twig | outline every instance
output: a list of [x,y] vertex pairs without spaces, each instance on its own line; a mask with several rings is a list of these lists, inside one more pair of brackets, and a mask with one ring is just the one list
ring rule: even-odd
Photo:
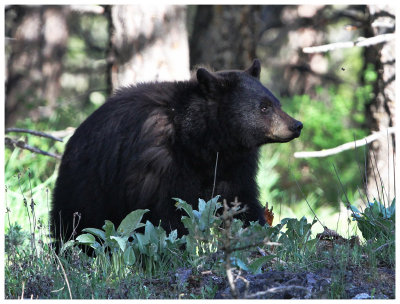
[[[376,157],[375,152],[374,150],[371,150],[374,159],[375,165],[376,171],[377,171],[379,179],[376,183],[380,182],[380,185],[382,196],[380,200],[384,205],[386,208],[385,198],[385,194],[386,196],[386,200],[388,200],[388,195],[384,186],[384,185],[378,166],[378,162]],[[389,205],[389,202],[387,202],[387,205]],[[371,161],[372,163],[372,158]]]
[[48,138],[53,140],[63,142],[63,140],[50,134],[39,131],[27,129],[15,128],[7,128],[5,131],[5,133],[15,132],[18,133],[26,133],[31,134],[37,136]]
[[337,49],[349,48],[356,47],[366,47],[390,41],[395,38],[395,33],[389,33],[375,36],[374,37],[366,38],[361,37],[354,41],[339,42],[323,45],[311,47],[307,47],[303,48],[303,53],[317,53],[326,52]]
[[321,157],[325,157],[336,154],[340,153],[347,150],[353,149],[356,147],[360,147],[380,138],[381,136],[389,134],[395,133],[395,127],[389,127],[388,129],[378,132],[372,134],[362,139],[358,140],[354,142],[349,142],[341,145],[334,148],[318,151],[311,151],[295,152],[294,155],[295,158],[302,158]]
[[25,299],[24,298],[24,295],[25,281],[22,281],[22,287],[21,300]]
[[375,169],[379,172],[377,165],[376,158],[375,161],[375,167],[374,164],[373,159],[372,159],[374,155],[373,152],[372,148],[370,151],[369,163],[370,161],[371,168],[373,175],[377,192],[378,198],[378,199],[381,203],[381,193],[379,189],[376,172],[375,173]]
[[[353,134],[354,138],[354,142],[355,146],[354,148],[355,156],[357,164],[360,174],[360,176],[364,185],[364,192],[367,199],[367,201],[369,201],[368,194],[366,190],[367,186],[365,182],[365,179],[362,173],[362,172],[358,155],[356,152],[357,145],[356,144],[355,134]],[[360,197],[364,204],[365,207],[366,205],[366,203],[362,194],[358,186],[357,187],[358,191],[360,195]]]
[[52,157],[57,159],[61,159],[61,156],[57,154],[49,152],[47,152],[35,147],[33,147],[27,144],[23,141],[21,140],[17,140],[7,137],[5,137],[5,145],[11,148],[18,147],[22,149],[28,150],[34,153],[40,154]]
[[32,216],[32,229],[31,233],[32,237],[32,254],[33,254],[37,255],[36,242],[35,232],[36,230],[36,220],[35,207],[34,209],[35,204],[34,202],[32,189],[31,180],[31,173],[29,167],[28,169],[28,178],[30,190],[31,201],[30,208]]
[[[332,165],[334,169],[335,173],[341,187],[343,193],[347,201],[347,206],[345,206],[349,209],[351,205],[351,204],[346,193],[344,186],[341,181],[340,177],[337,171],[336,167],[334,163],[332,163]],[[355,215],[353,210],[351,208],[351,210],[353,214],[354,215]]]
[[223,241],[224,245],[225,257],[225,268],[228,281],[231,291],[233,298],[238,299],[238,292],[235,285],[232,270],[231,263],[230,258],[231,260],[231,241],[232,237],[231,232],[231,221],[233,220],[233,216],[231,212],[229,212],[229,208],[225,199],[223,202],[224,207],[224,211],[222,216],[224,224],[224,231],[223,229],[224,236]]
[[[230,248],[230,252],[242,251],[245,250],[253,248],[261,245],[274,246],[281,246],[282,244],[283,243],[273,242],[266,242],[262,241],[264,242],[259,242],[252,244],[239,247]],[[226,250],[226,248],[224,247],[222,247],[221,250]]]
[[394,243],[394,241],[393,241],[386,243],[380,246],[374,250],[375,253],[380,250]]
[[54,255],[56,258],[61,268],[66,282],[70,297],[71,301],[73,299],[72,296],[72,295],[68,279],[66,273],[62,264],[58,256],[54,252]]
[[269,288],[268,290],[264,291],[260,291],[253,294],[248,295],[246,298],[255,298],[259,296],[265,295],[271,293],[276,293],[280,292],[291,291],[294,289],[303,290],[307,292],[308,295],[310,292],[306,287],[295,285],[289,285],[287,286],[281,286]]
[[216,178],[217,172],[218,162],[219,152],[217,152],[216,157],[215,167],[214,172],[213,187],[212,191],[211,200],[214,196],[214,194],[216,183]]

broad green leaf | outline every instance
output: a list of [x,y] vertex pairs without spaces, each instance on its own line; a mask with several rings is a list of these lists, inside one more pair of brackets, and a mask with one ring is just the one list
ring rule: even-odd
[[183,209],[189,216],[189,217],[193,218],[194,217],[193,210],[192,206],[186,202],[178,198],[172,198],[178,202],[175,205],[177,209]]
[[149,240],[147,236],[139,233],[137,233],[136,236],[138,242],[138,246],[139,250],[142,254],[147,254],[147,251],[146,246],[149,242]]
[[95,241],[95,237],[91,234],[81,234],[83,235],[79,235],[76,239],[76,241],[77,241],[82,244],[93,244]]
[[201,216],[202,213],[201,212],[197,210],[193,210],[193,215],[194,215],[193,219],[199,220]]
[[150,210],[146,209],[139,209],[134,211],[133,211],[126,216],[122,221],[117,230],[117,231],[125,236],[129,236],[130,235],[138,228],[144,226],[142,225],[144,224],[140,223],[144,214]]
[[121,250],[124,252],[127,245],[128,238],[129,238],[128,236],[124,237],[112,236],[110,236],[110,239],[112,239],[116,240]]
[[75,244],[75,241],[74,240],[70,240],[64,244],[63,245],[61,249],[61,253],[62,253],[67,249],[71,247]]
[[174,243],[176,241],[177,237],[177,231],[176,229],[172,231],[171,231],[166,239],[167,240],[168,240],[172,243]]
[[102,247],[96,240],[94,243],[90,245],[93,249],[95,249],[96,252],[99,252],[104,253],[104,247]]
[[149,221],[146,221],[145,228],[145,234],[150,241],[153,241],[157,236],[154,225]]
[[201,214],[203,212],[206,206],[206,203],[203,199],[199,199],[198,206],[198,210]]
[[192,219],[188,217],[184,216],[183,216],[181,220],[185,227],[186,228],[187,228],[190,234],[194,234],[195,228],[195,223],[193,223]]
[[261,268],[265,263],[269,262],[275,258],[277,256],[275,255],[269,255],[265,256],[258,258],[251,263],[248,267],[253,273],[258,274],[261,272]]
[[100,229],[94,228],[86,228],[81,231],[86,232],[91,233],[91,234],[100,238],[104,241],[106,240],[106,235],[104,231]]
[[246,265],[241,259],[234,257],[232,257],[231,260],[232,265],[236,266],[246,271],[249,271],[249,269]]
[[356,213],[361,213],[357,207],[353,205],[350,205],[349,208],[350,210]]
[[151,243],[149,247],[149,254],[150,256],[154,256],[156,255],[158,250],[158,246],[155,243]]
[[105,225],[104,223],[103,228],[105,232],[106,239],[110,237],[111,235],[115,235],[115,228],[114,224],[110,221],[109,220],[105,220]]
[[[215,221],[215,216],[217,209],[217,201],[215,200],[211,200],[206,203],[205,202],[203,208],[202,206],[202,211],[200,219],[200,228],[203,232],[206,228],[210,228]],[[199,202],[199,211],[200,209],[200,200]]]
[[130,245],[125,251],[123,257],[125,264],[132,266],[136,261],[136,259],[134,251],[132,247]]
[[392,203],[388,209],[389,209],[390,217],[394,216],[395,214],[395,206],[396,198],[394,198],[392,202]]
[[220,197],[220,195],[218,195],[216,196],[209,201],[208,203],[219,205],[219,207],[217,209],[221,207],[222,207],[222,205],[218,203],[218,201]]

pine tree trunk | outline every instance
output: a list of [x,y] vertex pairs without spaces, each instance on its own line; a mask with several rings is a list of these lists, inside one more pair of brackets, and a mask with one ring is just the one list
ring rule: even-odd
[[35,6],[31,7],[20,6],[13,8],[16,18],[15,27],[6,28],[8,38],[6,46],[6,87],[5,120],[6,126],[13,125],[22,113],[26,113],[26,109],[32,109],[28,115],[34,120],[43,117],[48,117],[53,113],[60,90],[60,79],[62,71],[62,59],[66,51],[68,35],[67,19],[68,9],[62,6]]
[[[378,72],[378,76],[374,91],[375,96],[371,103],[367,106],[367,115],[369,126],[372,131],[381,131],[396,125],[395,120],[395,41],[393,40],[384,44],[380,44],[372,47],[374,49],[369,52],[369,60],[373,62]],[[395,150],[395,135],[389,135],[381,139],[374,141],[369,148],[367,175],[368,179],[367,182],[368,196],[370,201],[375,198],[385,204],[394,197],[394,170],[393,166]],[[368,9],[370,16],[370,31],[375,35],[394,32],[395,16],[395,12],[394,7],[383,5],[369,5]]]
[[206,64],[217,70],[231,68],[242,69],[250,65],[252,61],[256,56],[256,47],[258,30],[257,15],[260,9],[260,6],[248,5],[233,5],[229,6],[215,5],[211,6],[203,5],[198,6],[193,26],[193,31],[190,41],[190,61],[191,67],[200,64]]
[[187,79],[190,75],[189,66],[189,55],[186,26],[186,8],[182,6],[146,5],[141,6],[135,5],[115,5],[110,8],[111,27],[110,74],[111,86],[113,90],[121,86],[125,86],[140,82],[150,81],[179,80]]

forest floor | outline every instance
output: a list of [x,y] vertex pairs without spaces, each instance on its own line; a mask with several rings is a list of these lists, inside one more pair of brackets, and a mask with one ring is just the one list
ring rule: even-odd
[[[332,298],[332,293],[341,293],[340,299],[395,299],[395,270],[383,266],[376,269],[376,273],[371,273],[367,272],[363,269],[349,269],[345,272],[343,277],[338,278],[334,269],[325,268],[314,272],[293,272],[287,271],[267,270],[260,274],[250,274],[242,271],[241,273],[237,272],[235,284],[237,298],[244,299],[327,299]],[[186,285],[187,294],[200,294],[202,289],[207,285],[212,285],[216,286],[215,299],[230,299],[235,298],[229,285],[225,278],[212,273],[211,271],[198,274],[193,274],[191,269],[181,269],[175,275],[171,274],[171,281],[167,283],[163,280],[149,280],[148,283],[158,285],[159,290],[164,290],[169,289],[177,284]],[[185,293],[180,296],[185,298]]]
[[[395,203],[386,209],[375,201],[358,219],[363,237],[369,237],[361,242],[357,235],[345,238],[324,226],[324,231],[313,237],[310,227],[318,221],[308,222],[306,218],[285,218],[274,226],[264,226],[254,223],[243,229],[243,223],[233,217],[239,209],[227,208],[220,217],[227,220],[220,230],[219,217],[207,217],[209,211],[217,206],[217,199],[212,199],[196,212],[187,208],[189,216],[183,219],[191,231],[180,239],[173,232],[167,237],[163,229],[146,222],[144,232],[135,232],[123,239],[124,226],[131,227],[133,231],[139,226],[144,210],[135,210],[115,229],[111,222],[107,222],[101,230],[88,230],[102,238],[101,245],[88,233],[78,236],[75,241],[66,242],[59,254],[43,241],[46,231],[40,233],[36,239],[16,226],[11,227],[5,236],[6,243],[5,268],[5,289],[6,299],[34,298],[39,299],[241,299],[395,299]],[[85,244],[91,244],[95,251],[95,256],[84,254],[88,248]],[[199,229],[202,222],[209,224],[208,229]],[[187,207],[187,203],[180,201],[182,207]]]
[[[266,266],[261,269],[261,273],[255,274],[242,270],[234,269],[231,274],[234,279],[234,291],[230,286],[225,271],[195,267],[184,267],[171,270],[151,276],[139,276],[134,274],[118,279],[114,282],[101,280],[96,283],[84,280],[78,281],[72,278],[71,284],[73,298],[87,298],[90,294],[96,298],[119,299],[131,299],[135,298],[152,299],[291,299],[395,299],[395,267],[387,265],[377,265],[369,267],[368,262],[357,264],[339,264],[332,261],[331,265],[324,263],[323,267],[315,267],[302,270],[300,266],[295,270],[291,267]],[[58,297],[56,290],[55,274],[40,272],[35,274],[31,273],[17,289],[18,297],[42,299]],[[6,276],[6,290],[18,272],[25,273],[24,267],[19,267]],[[79,264],[75,271],[86,272],[90,276],[88,269]],[[17,298],[9,294],[7,298]],[[69,276],[73,275],[70,269]],[[65,283],[62,289],[66,290]],[[343,269],[338,265],[343,265]],[[21,296],[21,287],[23,291]]]

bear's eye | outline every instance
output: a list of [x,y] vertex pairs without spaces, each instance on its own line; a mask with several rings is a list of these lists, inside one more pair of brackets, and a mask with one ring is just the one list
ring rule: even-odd
[[261,112],[263,113],[267,113],[269,111],[269,107],[265,106],[261,106]]

